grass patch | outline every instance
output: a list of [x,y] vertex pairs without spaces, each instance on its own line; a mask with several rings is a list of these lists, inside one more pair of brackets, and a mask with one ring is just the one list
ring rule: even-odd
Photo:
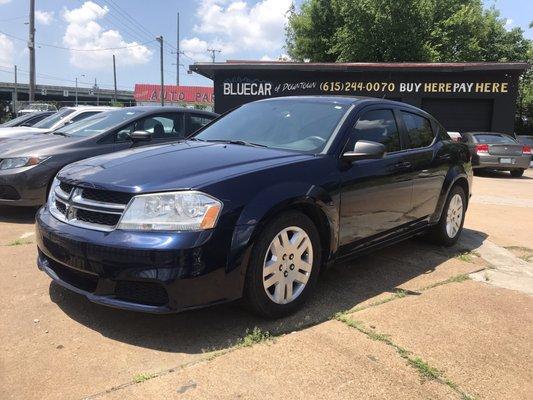
[[[412,358],[410,357],[406,357],[410,365],[417,369],[421,376],[427,379],[437,379],[442,375],[440,371],[430,365],[419,357]],[[456,385],[452,383],[453,386],[456,387]]]
[[403,298],[409,295],[409,294],[406,290],[402,289],[398,289],[395,293],[387,297],[382,299],[375,302],[373,302],[365,306],[359,306],[354,308],[349,311],[351,312],[356,312],[361,311],[368,308],[384,304],[396,299]]
[[466,274],[461,274],[449,278],[443,281],[437,282],[421,289],[421,290],[425,290],[434,288],[443,285],[451,283],[458,283],[470,280],[470,277]]
[[263,342],[271,339],[271,336],[269,332],[263,332],[259,327],[255,327],[250,332],[247,328],[244,338],[240,339],[237,345],[239,347],[249,347],[255,344]]
[[153,373],[141,373],[139,374],[138,374],[133,377],[133,381],[136,383],[141,383],[145,381],[149,380],[157,376],[157,374]]
[[473,252],[469,251],[458,254],[455,258],[456,258],[464,262],[469,262],[469,263],[473,262],[473,256],[474,256]]
[[30,240],[24,239],[19,239],[21,238],[14,240],[6,245],[9,246],[16,246],[30,244],[34,243]]

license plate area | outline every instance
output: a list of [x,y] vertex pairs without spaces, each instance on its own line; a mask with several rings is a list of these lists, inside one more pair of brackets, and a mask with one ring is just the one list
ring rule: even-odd
[[515,164],[515,159],[511,158],[500,158],[499,161],[502,164]]

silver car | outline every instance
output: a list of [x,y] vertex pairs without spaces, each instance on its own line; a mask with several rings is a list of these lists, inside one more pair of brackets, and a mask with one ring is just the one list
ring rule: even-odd
[[509,135],[500,133],[488,132],[469,132],[463,134],[464,140],[467,142],[472,154],[472,165],[474,169],[485,169],[509,171],[513,177],[521,177],[530,164],[531,160],[531,147],[520,143],[516,139]]
[[[533,135],[519,135],[518,137],[517,135],[518,142],[526,146],[528,146],[531,148],[533,148]],[[533,167],[533,159],[531,163],[530,162],[530,167]]]

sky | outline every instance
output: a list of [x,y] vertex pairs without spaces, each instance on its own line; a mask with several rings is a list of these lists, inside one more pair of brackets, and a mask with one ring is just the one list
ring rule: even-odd
[[[162,35],[164,39],[164,69],[165,83],[176,84],[177,13],[180,12],[180,65],[180,85],[212,86],[212,81],[199,75],[186,73],[190,63],[211,61],[208,49],[217,49],[216,60],[223,61],[229,59],[274,60],[285,55],[284,32],[288,10],[293,0],[51,0],[36,0],[36,63],[37,83],[72,86],[77,76],[80,87],[93,86],[95,78],[101,88],[112,88],[113,80],[112,55],[116,56],[118,89],[132,90],[135,83],[160,83],[159,44],[154,37]],[[13,82],[13,65],[17,65],[19,72],[19,82],[28,82],[29,58],[27,47],[29,0],[0,0],[0,81]],[[508,29],[518,26],[525,30],[526,37],[533,39],[533,30],[527,27],[533,17],[533,0],[483,0],[486,7],[494,5],[499,9]],[[294,0],[297,8],[302,0]]]

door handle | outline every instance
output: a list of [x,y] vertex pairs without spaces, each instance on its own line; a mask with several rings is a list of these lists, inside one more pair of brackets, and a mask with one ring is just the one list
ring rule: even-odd
[[404,161],[403,162],[399,162],[394,165],[395,168],[398,169],[405,169],[410,168],[412,164],[410,162]]

